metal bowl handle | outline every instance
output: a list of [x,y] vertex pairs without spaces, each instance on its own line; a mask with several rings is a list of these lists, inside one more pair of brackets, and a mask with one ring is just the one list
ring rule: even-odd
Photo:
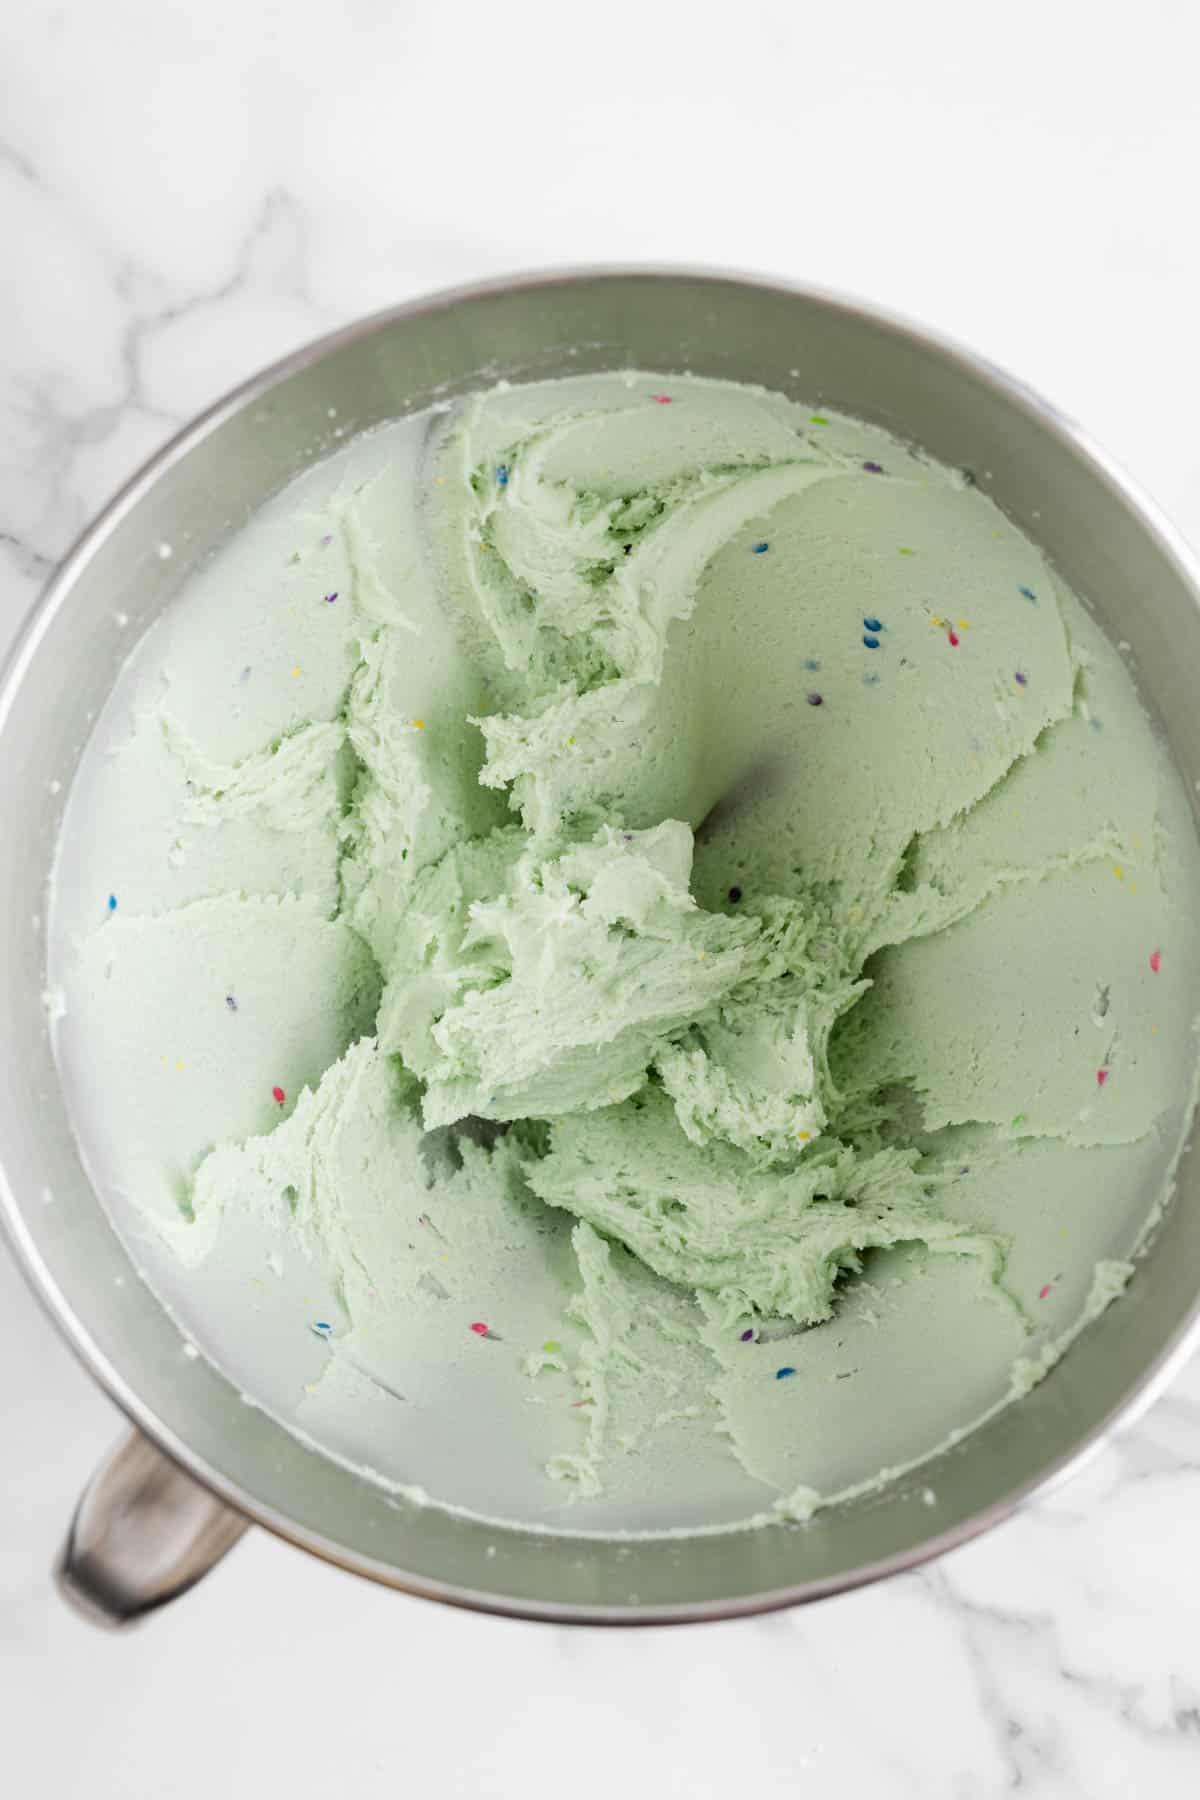
[[130,1625],[193,1586],[233,1547],[249,1523],[186,1474],[136,1431],[129,1433],[100,1466],[80,1499],[55,1571],[59,1591],[76,1610],[93,1624],[112,1629]]

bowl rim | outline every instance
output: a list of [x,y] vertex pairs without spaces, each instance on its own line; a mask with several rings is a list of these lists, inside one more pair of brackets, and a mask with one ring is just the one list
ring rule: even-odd
[[[609,282],[686,283],[739,289],[806,301],[932,354],[1013,405],[1114,490],[1200,608],[1200,557],[1151,496],[1075,421],[1034,389],[956,338],[892,309],[819,284],[766,273],[692,264],[623,263],[537,268],[444,288],[370,313],[308,341],[237,384],[167,439],[116,491],[77,537],[48,579],[0,665],[0,732],[5,727],[24,676],[87,564],[163,475],[232,416],[332,353],[404,321],[430,316],[491,296],[538,296],[556,288]],[[973,1540],[1056,1488],[1098,1454],[1116,1430],[1137,1421],[1200,1346],[1200,1292],[1171,1337],[1104,1417],[1043,1468],[965,1519],[906,1549],[832,1575],[719,1600],[654,1604],[597,1605],[522,1599],[405,1572],[299,1524],[213,1467],[156,1413],[98,1345],[63,1293],[33,1237],[0,1156],[0,1227],[26,1280],[62,1338],[127,1419],[179,1468],[236,1512],[320,1559],[408,1594],[489,1614],[560,1624],[635,1625],[690,1623],[750,1616],[847,1592],[924,1564]]]

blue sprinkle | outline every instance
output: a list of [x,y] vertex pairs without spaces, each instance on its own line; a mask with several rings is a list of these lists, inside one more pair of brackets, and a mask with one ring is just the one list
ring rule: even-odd
[[783,1366],[777,1370],[775,1376],[776,1380],[782,1380],[794,1376],[796,1372],[795,1368],[790,1366]]
[[236,999],[232,993],[225,996],[225,1003],[228,1009],[232,1012],[238,1011],[238,1004]]
[[497,466],[495,473],[496,482],[502,488],[508,485],[509,477],[509,471],[506,465],[501,464]]
[[814,658],[810,658],[806,660],[804,667],[809,671],[816,672],[820,670],[821,664],[819,660]]
[[1031,603],[1037,604],[1037,597],[1034,591],[1029,587],[1025,585],[1022,585],[1017,588],[1021,596]]
[[869,649],[874,650],[880,648],[880,639],[871,633],[865,633],[862,640],[864,645]]
[[311,1328],[314,1333],[320,1336],[328,1335],[332,1330],[332,1326],[329,1322],[321,1321],[313,1321]]
[[107,906],[110,913],[115,912],[118,904],[115,894],[109,894],[107,902]]
[[883,628],[882,621],[872,616],[868,616],[863,618],[863,625],[865,630],[871,633],[879,633]]
[[768,541],[759,541],[752,546],[752,553],[756,555],[760,555],[768,551],[769,547]]

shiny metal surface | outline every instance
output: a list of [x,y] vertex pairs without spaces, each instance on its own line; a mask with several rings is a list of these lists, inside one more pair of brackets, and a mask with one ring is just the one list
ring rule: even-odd
[[101,1465],[80,1500],[54,1574],[62,1596],[90,1622],[113,1630],[133,1624],[193,1586],[232,1548],[249,1526],[245,1517],[223,1505],[216,1496],[163,1455],[140,1433],[132,1430]]
[[607,1624],[713,1618],[809,1600],[910,1566],[979,1533],[1066,1470],[1158,1390],[1200,1337],[1200,1178],[1185,1157],[1177,1196],[1125,1298],[1094,1324],[1034,1394],[905,1481],[817,1516],[809,1525],[640,1542],[557,1538],[502,1528],[398,1501],[304,1446],[243,1400],[214,1367],[181,1357],[178,1330],[141,1281],[91,1191],[75,1151],[51,1055],[42,1000],[44,886],[65,786],[126,649],[207,553],[300,468],[330,447],[333,428],[349,434],[501,376],[518,379],[632,365],[759,382],[881,422],[948,462],[965,465],[1133,653],[1144,691],[1190,784],[1200,772],[1200,574],[1190,553],[1152,506],[1076,428],[1004,374],[906,323],[813,290],[688,271],[598,271],[532,278],[456,292],[365,321],[298,353],[230,396],[165,449],[113,502],[60,568],[10,662],[0,697],[0,918],[0,998],[7,1027],[0,1049],[0,1208],[17,1255],[65,1336],[131,1419],[182,1467],[235,1508],[313,1552],[384,1582],[445,1601],[531,1617]]

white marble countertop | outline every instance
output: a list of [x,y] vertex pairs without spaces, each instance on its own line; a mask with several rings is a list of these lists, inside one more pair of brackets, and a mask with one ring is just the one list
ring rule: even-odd
[[[1200,241],[1195,230],[1200,14],[1167,0],[1104,10],[1085,0],[1023,0],[981,13],[939,0],[819,8],[750,0],[734,9],[623,0],[578,15],[560,0],[511,5],[111,0],[105,6],[12,0],[0,17],[0,645],[77,529],[163,436],[239,377],[333,324],[436,286],[531,266],[577,261],[678,260],[767,269],[874,296],[978,345],[1082,419],[1200,540],[1200,438],[1189,415],[1199,395]],[[254,1532],[207,1583],[139,1633],[106,1639],[73,1619],[53,1594],[46,1573],[81,1480],[119,1426],[0,1255],[0,1309],[8,1352],[0,1392],[0,1766],[13,1793],[141,1800],[293,1793],[382,1796],[407,1788],[446,1800],[578,1800],[808,1791],[861,1797],[1191,1796],[1200,1791],[1200,1362],[1144,1420],[1049,1501],[929,1570],[797,1613],[665,1632],[570,1631],[473,1617],[370,1588]]]

